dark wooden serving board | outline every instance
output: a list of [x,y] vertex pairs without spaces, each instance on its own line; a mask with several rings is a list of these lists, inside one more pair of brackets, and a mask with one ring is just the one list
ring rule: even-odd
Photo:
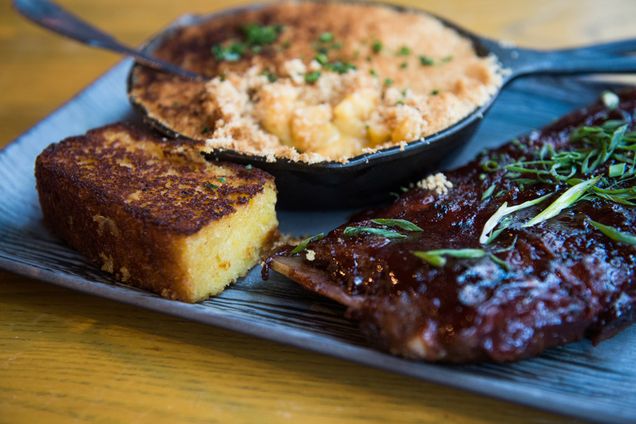
[[[376,367],[567,415],[604,422],[636,422],[636,326],[595,347],[585,341],[550,350],[539,357],[507,365],[490,364],[455,366],[420,363],[393,357],[374,349],[359,335],[356,325],[342,318],[342,307],[311,294],[281,277],[275,276],[268,282],[261,281],[258,268],[218,297],[195,305],[166,300],[152,294],[117,284],[105,274],[87,264],[82,257],[49,234],[42,225],[33,172],[35,156],[48,144],[110,122],[131,118],[131,111],[125,96],[125,78],[131,62],[124,61],[0,152],[0,267],[25,275],[78,290],[269,339]],[[498,145],[534,128],[541,127],[573,109],[591,103],[605,87],[601,84],[583,80],[542,78],[519,80],[506,88],[472,141],[444,166],[451,167],[464,163],[485,147]],[[280,213],[282,231],[299,235],[328,230],[345,220],[348,212],[317,212]]]

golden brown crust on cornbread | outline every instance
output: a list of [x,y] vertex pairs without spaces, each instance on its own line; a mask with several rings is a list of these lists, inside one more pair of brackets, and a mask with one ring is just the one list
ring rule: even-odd
[[[273,201],[275,190],[272,177],[262,171],[233,164],[209,163],[202,158],[193,142],[182,140],[164,141],[154,133],[126,124],[115,124],[87,132],[84,136],[72,137],[46,148],[37,159],[35,171],[38,191],[46,225],[55,233],[105,271],[114,274],[120,281],[153,291],[165,297],[194,302],[217,293],[227,284],[247,271],[258,259],[259,251],[277,231]],[[258,205],[269,214],[252,242],[247,241],[228,254],[240,256],[229,280],[202,287],[202,280],[208,277],[193,270],[192,257],[196,252],[188,248],[195,239],[198,247],[206,244],[206,240],[200,240],[200,235],[222,227],[231,227],[233,218],[255,203],[262,202],[267,197],[270,204]],[[219,275],[231,267],[231,259],[209,258],[209,273]]]

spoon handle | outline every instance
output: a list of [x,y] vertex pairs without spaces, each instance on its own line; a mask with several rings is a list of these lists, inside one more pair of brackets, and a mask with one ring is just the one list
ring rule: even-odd
[[204,79],[199,75],[129,47],[121,43],[113,37],[94,27],[72,14],[50,0],[13,0],[14,7],[24,16],[33,22],[43,27],[80,42],[95,47],[102,48],[134,57],[137,61],[154,68],[181,76],[190,79],[199,80]]
[[511,73],[506,78],[510,80],[523,75],[540,74],[554,74],[567,75],[597,73],[636,73],[636,56],[627,54],[636,52],[636,39],[631,39],[576,48],[545,51],[523,48],[507,45],[491,40],[481,39],[481,43],[490,51],[496,55],[505,67],[509,69]]

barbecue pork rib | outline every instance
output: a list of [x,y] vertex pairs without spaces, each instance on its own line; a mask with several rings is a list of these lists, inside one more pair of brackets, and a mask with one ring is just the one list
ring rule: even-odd
[[[412,188],[388,207],[363,212],[321,238],[317,237],[304,247],[286,246],[269,258],[263,270],[265,277],[271,268],[311,290],[348,306],[347,315],[358,321],[368,339],[398,356],[444,362],[511,361],[536,355],[548,348],[587,337],[596,343],[617,333],[636,319],[636,246],[629,243],[636,227],[636,211],[631,200],[636,193],[634,163],[636,135],[632,128],[636,109],[636,91],[621,92],[619,105],[600,102],[567,116],[544,129],[485,153],[465,166],[445,174],[452,187]],[[583,196],[550,218],[531,226],[523,226],[558,199],[568,189],[591,179]],[[493,230],[483,235],[485,223],[504,205],[517,205],[546,196],[543,201],[505,216]],[[615,149],[613,156],[596,142],[601,127],[609,134],[605,147]],[[397,221],[371,221],[377,219],[403,219],[423,230],[409,230]],[[556,173],[561,179],[554,178],[553,163],[560,163]],[[617,136],[623,147],[612,146]],[[565,156],[570,162],[558,162]]]

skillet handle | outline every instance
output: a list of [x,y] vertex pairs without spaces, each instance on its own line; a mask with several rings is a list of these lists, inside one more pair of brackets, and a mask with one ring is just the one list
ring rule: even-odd
[[597,73],[610,73],[614,74],[627,73],[636,73],[636,56],[624,54],[636,52],[636,39],[630,39],[576,48],[544,51],[506,45],[492,40],[481,40],[482,44],[490,51],[496,55],[504,66],[510,70],[510,74],[506,77],[508,81],[520,76],[537,74],[566,75]]

